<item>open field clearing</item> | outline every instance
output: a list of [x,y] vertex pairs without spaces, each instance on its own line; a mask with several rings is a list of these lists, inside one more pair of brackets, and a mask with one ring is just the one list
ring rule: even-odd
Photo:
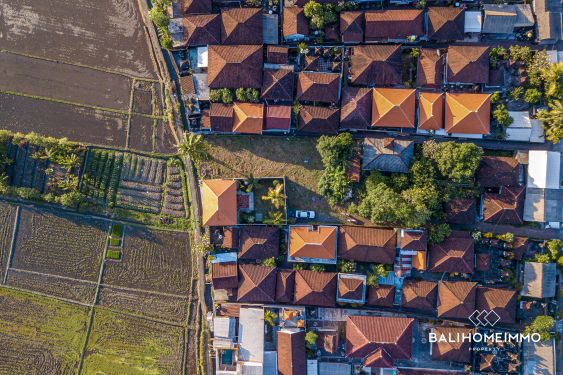
[[43,135],[47,135],[59,138],[67,137],[71,141],[125,148],[127,133],[127,115],[71,105],[16,95],[0,94],[0,128],[16,132],[28,133],[33,132]]
[[129,135],[129,148],[131,149],[150,153],[154,151],[153,142],[153,135],[155,126],[154,124],[156,120],[149,118],[137,115],[132,115],[130,128]]
[[51,375],[72,374],[76,373],[85,337],[88,314],[88,308],[61,302],[54,299],[37,296],[0,287],[0,374],[40,374]]
[[0,48],[50,59],[80,64],[115,71],[133,76],[148,78],[156,78],[147,41],[142,26],[142,21],[136,3],[130,0],[79,0],[71,2],[64,0],[38,1],[31,0],[14,0],[0,4]]
[[58,211],[31,209],[33,208],[22,208],[15,250],[12,260],[11,267],[24,270],[90,281],[97,281],[107,235],[108,223],[104,221]]
[[44,60],[34,59],[23,56],[5,52],[0,52],[0,91],[9,91],[45,97],[120,110],[128,110],[132,80],[122,75],[112,74],[86,68]]
[[4,280],[4,274],[6,270],[9,255],[11,248],[14,227],[17,209],[16,206],[4,202],[0,202],[0,275],[0,281]]
[[162,154],[175,154],[177,151],[177,143],[173,134],[172,130],[166,121],[162,120],[157,120],[157,125],[155,129],[155,152]]
[[101,309],[96,309],[92,328],[87,345],[81,374],[181,374],[183,344],[184,340],[183,329],[138,318],[123,315]]
[[322,173],[323,166],[319,155],[316,149],[316,138],[311,138],[252,136],[222,136],[206,136],[206,140],[212,145],[210,161],[202,163],[200,170],[201,178],[244,178],[252,174],[256,177],[286,177],[286,187],[288,206],[290,210],[300,209],[317,211],[317,221],[338,221],[336,213],[332,212],[327,202],[317,191],[317,185]]

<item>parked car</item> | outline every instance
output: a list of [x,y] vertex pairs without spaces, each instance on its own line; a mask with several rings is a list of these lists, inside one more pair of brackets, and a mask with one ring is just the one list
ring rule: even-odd
[[314,219],[315,217],[315,212],[313,211],[297,210],[295,213],[295,217],[298,219]]

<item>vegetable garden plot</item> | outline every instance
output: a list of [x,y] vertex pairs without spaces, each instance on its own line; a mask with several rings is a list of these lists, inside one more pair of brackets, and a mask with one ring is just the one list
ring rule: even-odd
[[96,149],[90,149],[86,164],[84,168],[81,190],[87,197],[88,201],[101,206],[114,205],[121,174],[121,170],[123,165],[123,153],[106,150]]
[[174,217],[186,217],[186,213],[185,204],[183,183],[184,177],[181,168],[174,165],[170,165],[167,170],[167,175],[166,192],[163,206],[162,213]]

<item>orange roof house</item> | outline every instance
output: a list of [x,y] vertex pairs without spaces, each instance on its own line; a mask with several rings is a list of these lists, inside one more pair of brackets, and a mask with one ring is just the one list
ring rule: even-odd
[[[432,329],[438,338],[437,342],[432,343],[432,359],[440,361],[448,361],[466,363],[470,363],[471,355],[471,343],[467,340],[456,340],[456,338],[462,335],[466,336],[471,334],[472,330],[467,328],[461,327],[438,326]],[[454,337],[451,341],[447,339],[449,337]],[[446,340],[441,340],[441,338],[445,336]]]
[[443,318],[468,319],[475,309],[476,291],[477,282],[459,281],[439,281],[439,290],[438,317]]
[[221,88],[252,88],[261,89],[263,76],[263,47],[260,45],[208,45],[208,84],[210,89]]
[[227,45],[235,45],[246,44],[261,45],[263,42],[263,22],[261,8],[230,8],[221,11],[221,36],[222,44]]
[[490,130],[490,95],[486,94],[468,93],[446,93],[445,114],[445,128],[447,133],[474,134],[488,134]]
[[296,262],[307,262],[335,264],[337,260],[336,253],[337,246],[338,228],[334,226],[290,226],[289,237],[289,249],[288,260]]
[[441,93],[421,92],[419,99],[419,123],[418,128],[421,130],[438,130],[442,128],[443,124],[443,94]]
[[264,117],[264,105],[256,103],[234,103],[233,133],[257,134],[261,134],[262,132]]
[[203,180],[201,184],[202,208],[203,224],[207,226],[223,226],[236,225],[238,221],[237,208],[237,183],[233,180],[214,179],[210,180]]
[[375,127],[390,127],[411,128],[415,128],[415,112],[416,90],[412,89],[399,89],[375,88],[373,94],[372,121],[371,125]]

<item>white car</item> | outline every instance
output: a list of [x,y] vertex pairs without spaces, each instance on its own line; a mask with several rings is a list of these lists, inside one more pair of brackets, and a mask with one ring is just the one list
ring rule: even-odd
[[299,219],[314,219],[315,217],[315,212],[313,211],[297,210],[295,213],[295,217]]

